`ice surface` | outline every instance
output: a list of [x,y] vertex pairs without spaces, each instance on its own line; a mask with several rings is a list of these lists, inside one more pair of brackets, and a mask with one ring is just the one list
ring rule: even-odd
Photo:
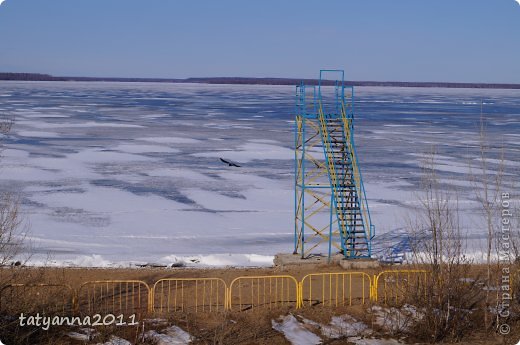
[[76,128],[86,129],[92,127],[104,127],[127,128],[139,128],[144,127],[140,125],[121,123],[108,123],[110,122],[103,123],[90,121],[82,123],[45,123],[32,121],[22,120],[17,122],[17,124],[31,128],[40,129]]
[[140,140],[153,142],[167,144],[197,144],[201,142],[201,141],[196,139],[183,137],[147,137],[143,138],[139,138]]
[[[21,192],[22,209],[31,227],[27,235],[36,250],[33,260],[41,263],[49,254],[55,264],[98,266],[126,265],[133,263],[186,261],[190,265],[271,265],[274,253],[292,251],[294,234],[294,153],[294,87],[280,86],[125,83],[0,82],[2,90],[1,108],[16,119],[12,132],[2,137],[0,190]],[[491,143],[490,172],[498,169],[502,146],[507,177],[518,180],[520,155],[518,112],[520,105],[519,92],[514,90],[472,90],[359,87],[357,91],[355,135],[358,154],[373,221],[378,229],[374,247],[379,251],[406,239],[406,218],[419,205],[416,195],[420,188],[421,161],[435,143],[438,154],[438,173],[443,185],[458,191],[464,232],[469,234],[471,257],[482,258],[485,236],[471,184],[466,174],[470,161],[478,174],[478,126],[481,99],[485,100],[484,111],[490,122],[487,128]],[[241,168],[229,167],[220,161],[221,156],[241,163]]]
[[50,138],[56,138],[60,136],[59,134],[54,132],[40,131],[19,131],[16,133],[20,136],[25,137],[31,137]]
[[164,168],[159,168],[150,170],[145,173],[149,176],[156,177],[174,178],[178,179],[199,181],[218,182],[216,178],[191,169],[176,168],[172,169]]
[[205,152],[193,154],[196,157],[224,157],[243,163],[249,162],[253,160],[264,160],[268,159],[285,160],[291,160],[294,156],[294,151],[288,148],[271,144],[255,143],[246,143],[231,150],[229,149],[210,152]]
[[160,153],[175,153],[180,152],[180,150],[163,146],[155,145],[133,144],[122,144],[112,148],[115,150],[130,153],[151,153],[155,152]]

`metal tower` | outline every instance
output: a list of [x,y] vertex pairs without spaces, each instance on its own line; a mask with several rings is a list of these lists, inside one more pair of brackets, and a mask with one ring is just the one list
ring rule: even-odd
[[[307,86],[303,84],[296,87],[295,161],[295,220],[294,253],[306,258],[315,253],[323,252],[326,246],[330,259],[333,245],[347,258],[370,258],[372,249],[371,242],[375,234],[375,228],[371,220],[361,174],[358,164],[354,141],[353,110],[354,90],[352,86],[344,86],[344,70],[321,70],[318,86]],[[333,74],[335,78],[333,86],[324,86],[324,76]]]

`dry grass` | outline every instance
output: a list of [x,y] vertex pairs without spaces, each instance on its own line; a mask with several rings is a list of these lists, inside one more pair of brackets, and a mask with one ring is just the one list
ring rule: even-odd
[[[296,310],[291,307],[254,308],[243,312],[180,312],[160,314],[168,320],[166,324],[159,324],[144,323],[145,331],[152,329],[160,330],[170,325],[177,325],[196,337],[195,344],[288,344],[283,335],[272,329],[271,320],[291,312],[323,324],[328,324],[333,315],[349,314],[364,322],[377,331],[389,333],[376,325],[373,313],[367,312],[372,302],[362,305],[359,299],[351,306],[327,306],[322,303]],[[23,283],[66,284],[77,290],[85,281],[128,279],[144,281],[151,286],[155,281],[165,278],[197,278],[209,277],[222,278],[228,285],[235,277],[281,274],[291,275],[299,280],[308,273],[325,272],[346,272],[337,266],[321,266],[319,267],[292,267],[282,271],[270,268],[191,269],[187,268],[162,269],[158,268],[127,269],[39,268],[12,267],[0,269],[0,277],[10,277],[9,281]],[[55,291],[49,290],[29,298],[21,299],[0,315],[2,322],[0,326],[0,339],[9,345],[36,344],[82,344],[63,335],[72,329],[64,327],[52,327],[48,332],[35,327],[19,327],[16,312],[23,310],[30,312],[46,309],[58,314],[71,311],[48,308],[63,298]],[[445,341],[458,341],[464,344],[493,344],[504,343],[502,337],[497,337],[492,333],[479,330],[479,316],[476,312],[467,327],[463,337],[451,337]],[[135,344],[151,344],[150,340],[146,341],[139,337],[143,330],[142,322],[139,328],[135,326],[117,327],[97,327],[98,335],[91,343],[106,341],[112,334],[128,340]],[[413,328],[414,336],[400,331],[392,335],[405,337],[411,342],[425,341],[428,335],[422,334],[431,321],[426,318],[424,322],[416,324]],[[394,306],[398,307],[408,303],[424,308],[422,298],[409,292],[401,280],[400,293],[403,298]],[[486,267],[481,265],[472,265],[461,275],[476,277],[486,272]],[[371,277],[381,271],[386,270],[413,268],[405,266],[393,266],[367,272]],[[510,321],[515,336],[520,338],[518,318],[512,317]],[[467,298],[471,295],[465,290],[454,290],[452,294]],[[346,344],[346,339],[340,340],[330,340],[326,344]],[[354,288],[354,293],[360,294],[361,287],[357,284]],[[513,305],[518,316],[520,300]],[[469,291],[477,291],[478,279]],[[145,313],[141,317],[156,317]]]

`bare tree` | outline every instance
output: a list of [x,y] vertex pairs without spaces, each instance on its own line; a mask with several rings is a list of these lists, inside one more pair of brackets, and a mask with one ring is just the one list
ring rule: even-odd
[[[517,194],[516,196],[512,196],[511,203],[512,216],[510,230],[510,241],[511,247],[510,258],[511,262],[520,273],[520,200]],[[511,183],[507,184],[507,188],[512,191],[518,191],[518,181],[512,181]]]
[[512,256],[511,258],[513,262],[516,266],[520,266],[520,208],[520,204],[517,199],[515,205],[513,206],[514,214],[513,221],[513,225],[511,228],[511,252]]
[[424,317],[416,322],[412,329],[414,334],[419,338],[426,341],[436,342],[445,339],[451,339],[458,340],[473,330],[478,323],[476,319],[477,314],[473,312],[479,302],[479,296],[481,292],[476,280],[469,279],[471,266],[471,261],[464,255],[465,244],[461,232],[461,224],[459,213],[458,193],[452,189],[445,189],[441,184],[435,169],[435,150],[431,151],[422,163],[422,169],[423,173],[420,191],[417,196],[419,206],[409,218],[407,227],[410,234],[413,260],[419,267],[428,269],[431,273],[426,281],[416,289],[410,292],[409,302],[424,311]]
[[5,193],[0,196],[0,266],[5,266],[19,254],[22,247],[23,238],[19,231],[21,227],[22,221],[20,214],[20,204],[17,198],[9,193]]
[[1,119],[0,120],[0,134],[5,135],[9,133],[11,129],[14,122],[14,120],[10,117],[5,117]]
[[[23,238],[22,233],[22,217],[20,213],[20,203],[18,197],[9,192],[0,192],[0,267],[6,265],[20,253],[22,246]],[[10,118],[0,119],[0,134],[4,135],[8,134],[12,127],[14,121]]]
[[450,265],[454,259],[462,257],[463,244],[460,227],[458,193],[446,190],[441,187],[435,168],[435,149],[428,153],[422,163],[422,173],[421,190],[417,195],[419,206],[414,217],[410,217],[408,221],[408,230],[411,234],[414,261],[429,265],[435,274],[440,274],[446,265]]
[[488,310],[491,304],[491,292],[494,286],[498,286],[498,282],[493,282],[493,276],[497,276],[500,269],[498,259],[498,244],[495,240],[496,236],[500,228],[500,202],[503,184],[504,172],[505,167],[504,160],[504,152],[503,148],[498,150],[500,155],[497,164],[496,169],[489,169],[492,161],[493,148],[488,137],[486,124],[486,120],[483,114],[483,103],[481,103],[481,109],[479,135],[478,158],[477,169],[474,170],[470,162],[470,178],[472,182],[476,199],[481,209],[483,222],[486,232],[486,289],[484,322],[486,328],[490,327],[490,321]]

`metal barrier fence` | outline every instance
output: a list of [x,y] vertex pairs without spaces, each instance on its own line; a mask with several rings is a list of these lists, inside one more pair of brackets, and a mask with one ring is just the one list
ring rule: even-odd
[[215,278],[168,278],[158,280],[153,286],[152,291],[153,311],[160,313],[169,312],[186,311],[203,312],[224,311],[227,307],[227,286],[223,279]]
[[80,313],[89,315],[94,314],[112,314],[117,315],[121,314],[128,315],[133,314],[142,315],[152,311],[152,304],[150,303],[151,293],[149,286],[144,281],[134,280],[107,280],[105,281],[93,281],[87,282],[81,285],[78,291],[77,298],[77,308]]
[[372,298],[374,302],[382,302],[387,303],[391,302],[397,304],[405,295],[413,292],[415,294],[426,294],[426,283],[428,276],[428,271],[424,270],[394,270],[392,271],[382,271],[376,276],[374,276],[372,288]]
[[320,304],[324,306],[341,306],[357,304],[363,304],[371,299],[372,280],[368,274],[361,272],[337,272],[335,273],[319,273],[309,274],[304,277],[300,284],[300,302],[301,306],[310,306]]
[[6,313],[14,314],[23,312],[27,314],[39,312],[53,314],[65,314],[70,312],[74,309],[75,299],[75,295],[74,291],[69,285],[63,284],[10,284],[0,289],[0,311]]
[[273,276],[246,276],[235,278],[231,283],[229,287],[227,300],[229,310],[245,310],[257,308],[264,308],[283,307],[285,306],[299,308],[301,300],[299,294],[299,283],[294,277],[287,275],[277,275]]
[[[304,276],[300,282],[290,275],[256,276],[243,276],[234,279],[229,286],[221,278],[167,278],[156,281],[151,288],[146,282],[138,280],[120,280],[90,281],[81,285],[77,291],[67,285],[59,284],[11,284],[0,289],[0,311],[9,313],[30,312],[43,312],[59,314],[78,312],[83,315],[102,314],[126,315],[135,314],[139,316],[149,313],[192,312],[216,312],[228,310],[245,310],[259,308],[291,307],[296,308],[318,305],[335,307],[364,304],[370,301],[382,303],[401,303],[406,294],[426,294],[425,288],[428,275],[427,270],[394,270],[381,272],[372,278],[364,272],[349,272],[315,273]],[[511,279],[512,288],[516,287],[519,272],[515,272]]]

